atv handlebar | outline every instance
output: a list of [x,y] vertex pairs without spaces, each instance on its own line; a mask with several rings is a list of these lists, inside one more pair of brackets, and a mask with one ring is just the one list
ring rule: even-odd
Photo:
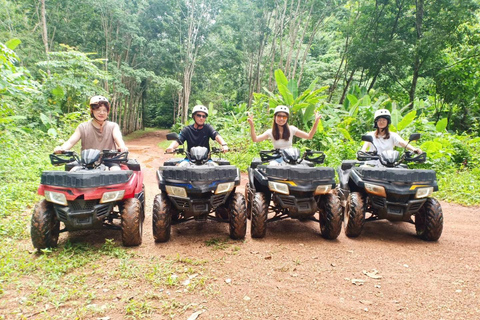
[[103,150],[102,153],[102,162],[111,163],[118,163],[127,162],[128,160],[128,151],[120,152],[122,151],[112,150]]
[[405,157],[405,162],[413,162],[424,163],[426,160],[426,152],[422,152],[421,154],[416,154],[413,152],[408,151],[404,153]]
[[376,151],[363,151],[359,150],[361,151],[357,151],[357,160],[362,161],[377,160],[381,157],[378,156]]
[[[324,152],[321,151],[307,150],[304,152],[303,159],[319,164],[323,163],[325,159],[325,155]],[[312,156],[315,155],[319,155],[315,157]]]
[[53,165],[57,166],[75,161],[80,162],[80,159],[76,152],[72,151],[62,151],[62,153],[53,153],[49,155],[52,166]]
[[280,157],[282,157],[281,156],[278,149],[274,149],[270,150],[263,150],[259,152],[261,159],[262,162],[266,162],[272,160],[274,160]]

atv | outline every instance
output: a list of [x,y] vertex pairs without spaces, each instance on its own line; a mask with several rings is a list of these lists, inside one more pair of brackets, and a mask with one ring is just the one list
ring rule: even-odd
[[[345,211],[344,225],[346,236],[351,237],[358,237],[362,232],[365,221],[371,221],[383,219],[415,223],[416,233],[422,240],[435,241],[440,238],[443,228],[443,212],[440,204],[435,198],[431,197],[433,192],[438,190],[435,170],[409,169],[406,163],[423,163],[426,159],[426,152],[418,155],[407,151],[406,146],[403,154],[393,150],[385,151],[378,155],[376,151],[367,152],[357,151],[357,161],[353,160],[343,161],[338,170],[340,185],[338,192]],[[414,133],[410,137],[407,145],[412,141],[420,139],[420,134]],[[373,137],[369,135],[364,135],[361,140],[373,143]],[[366,218],[367,211],[371,216]]]
[[[157,178],[161,192],[155,196],[152,215],[153,225],[153,235],[156,242],[167,242],[170,238],[172,225],[178,224],[192,220],[201,221],[212,220],[229,223],[230,238],[235,239],[244,239],[246,232],[246,223],[245,200],[243,194],[234,191],[240,183],[240,171],[226,160],[220,158],[212,158],[211,154],[220,154],[221,150],[213,147],[210,153],[206,147],[192,147],[189,152],[181,148],[176,149],[173,153],[185,154],[186,158],[174,158],[167,161],[157,171]],[[168,140],[178,140],[178,135],[170,132],[167,136]]]
[[[75,151],[65,151],[61,154],[49,154],[52,165],[65,165],[65,171],[44,171],[41,176],[41,182],[37,193],[45,197],[34,208],[31,220],[31,237],[34,248],[41,249],[56,247],[58,242],[59,232],[108,228],[110,229],[121,230],[123,246],[139,246],[142,241],[142,229],[144,218],[144,198],[143,175],[139,163],[134,159],[128,159],[128,152],[122,152],[106,150],[87,149],[82,151],[80,157]],[[118,164],[122,170],[114,171],[109,171],[107,167],[113,164]],[[60,224],[64,226],[61,230]]]
[[[306,150],[301,157],[298,148],[289,148],[260,151],[260,158],[254,158],[248,170],[248,181],[245,191],[245,197],[247,201],[247,215],[251,222],[251,236],[256,239],[265,237],[268,222],[290,218],[303,221],[308,220],[319,222],[321,234],[325,239],[336,239],[341,231],[342,221],[342,213],[339,200],[335,192],[335,172],[333,168],[325,167],[315,167],[316,164],[323,164],[325,157],[324,152],[318,151]],[[317,211],[319,215],[319,219],[314,218]],[[268,218],[269,213],[273,213],[273,217]],[[284,162],[278,162],[281,158]]]

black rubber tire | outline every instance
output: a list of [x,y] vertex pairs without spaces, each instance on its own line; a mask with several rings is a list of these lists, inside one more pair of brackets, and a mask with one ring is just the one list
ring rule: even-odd
[[142,223],[144,222],[145,218],[145,197],[146,195],[145,190],[145,186],[146,185],[142,184],[143,200],[142,198],[141,204],[142,210],[141,208],[142,219]]
[[159,194],[155,196],[153,207],[152,216],[153,235],[156,242],[165,242],[169,241],[171,232],[171,218],[172,220],[171,212],[172,204],[170,200],[165,194]]
[[251,219],[252,213],[252,200],[249,195],[250,194],[249,191],[250,185],[248,182],[245,186],[245,193],[244,195],[246,203],[246,215],[247,219]]
[[60,227],[60,223],[57,218],[52,204],[48,202],[44,199],[37,203],[34,208],[31,220],[31,238],[33,246],[37,249],[43,249],[56,247],[58,243],[59,233]]
[[320,228],[322,236],[326,239],[332,240],[336,239],[339,235],[341,231],[342,227],[342,208],[340,204],[340,200],[336,194],[327,194],[321,196],[318,203],[319,212]]
[[344,220],[345,233],[347,237],[353,238],[354,237],[358,237],[362,232],[365,221],[365,198],[363,194],[359,192],[352,192],[350,195]]
[[142,242],[143,221],[142,210],[142,205],[140,200],[136,198],[130,198],[125,200],[122,206],[121,217],[121,221],[122,241],[123,245],[127,247],[132,246],[139,246]]
[[424,204],[420,209],[415,215],[415,225],[417,236],[424,240],[429,241],[437,241],[440,237],[442,233],[443,229],[443,212],[440,203],[436,199],[432,198],[428,198]]
[[229,220],[229,224],[230,238],[236,240],[245,238],[247,225],[246,210],[245,199],[242,194],[237,192],[231,198],[229,204],[229,213],[230,215]]
[[230,214],[230,208],[226,207],[227,203],[226,205],[222,205],[216,208],[215,211],[215,216],[220,219],[227,220],[229,220]]
[[267,202],[267,198],[265,194],[261,192],[256,192],[253,196],[252,202],[251,235],[252,238],[261,238],[265,237],[267,224],[268,210],[269,203]]

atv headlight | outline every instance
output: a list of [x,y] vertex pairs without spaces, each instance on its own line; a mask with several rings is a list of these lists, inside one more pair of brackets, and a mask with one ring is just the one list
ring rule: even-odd
[[365,183],[365,188],[368,193],[373,194],[379,196],[386,197],[385,187],[372,184],[366,183]]
[[269,180],[268,184],[270,191],[288,195],[289,194],[289,190],[288,185],[284,183],[281,183],[270,181]]
[[331,188],[331,185],[318,185],[314,193],[316,195],[326,194],[330,192]]
[[104,203],[111,202],[124,199],[123,198],[125,193],[125,190],[119,190],[117,191],[105,192],[102,197],[100,201],[100,203]]
[[425,187],[421,188],[417,188],[416,191],[415,198],[423,198],[431,196],[433,192],[433,187]]
[[215,191],[215,194],[219,194],[229,192],[233,190],[235,184],[233,183],[235,182],[230,182],[226,183],[222,183],[218,184],[218,185]]
[[57,192],[47,191],[44,192],[44,193],[46,201],[50,202],[66,206],[68,205],[65,194]]
[[168,195],[173,196],[186,198],[187,197],[187,193],[185,189],[186,188],[181,187],[171,186],[166,186],[166,191]]

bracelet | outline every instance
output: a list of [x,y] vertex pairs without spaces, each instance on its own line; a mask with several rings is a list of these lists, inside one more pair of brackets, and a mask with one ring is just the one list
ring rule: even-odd
[[224,144],[221,145],[223,146],[228,146],[226,143]]

